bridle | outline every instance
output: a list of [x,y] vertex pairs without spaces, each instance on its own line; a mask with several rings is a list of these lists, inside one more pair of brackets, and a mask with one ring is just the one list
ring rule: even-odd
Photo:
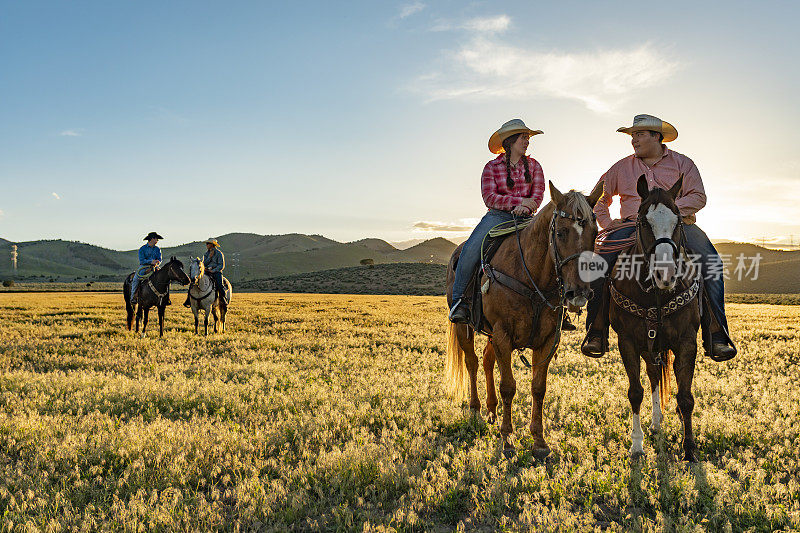
[[[642,237],[644,224],[644,209],[637,217],[635,230],[636,236],[637,248],[642,251],[645,269],[645,273],[649,274],[651,271],[651,257],[654,253],[656,247],[661,244],[668,244],[672,249],[677,262],[681,255],[681,250],[685,251],[685,238],[683,222],[679,212],[675,213],[677,216],[677,223],[673,232],[673,238],[677,235],[678,243],[672,238],[666,237],[655,239],[652,245],[645,247]],[[648,293],[657,287],[650,276],[648,274],[649,286],[648,288],[642,282],[639,275],[635,278],[639,286],[644,292]],[[651,228],[652,232],[652,226],[648,223]]]

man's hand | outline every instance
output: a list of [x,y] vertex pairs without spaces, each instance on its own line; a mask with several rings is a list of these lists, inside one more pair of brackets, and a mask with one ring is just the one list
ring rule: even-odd
[[152,260],[151,263],[154,266],[158,266],[160,264],[160,260],[154,259],[156,260]]

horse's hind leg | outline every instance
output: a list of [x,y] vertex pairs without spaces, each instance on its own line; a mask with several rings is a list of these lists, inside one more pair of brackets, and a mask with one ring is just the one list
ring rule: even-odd
[[652,410],[652,418],[650,428],[649,428],[651,432],[656,432],[660,430],[663,419],[663,414],[661,408],[660,386],[662,377],[661,374],[661,367],[646,361],[646,369],[650,383],[651,388]]
[[496,410],[498,402],[496,392],[494,378],[494,367],[496,360],[496,355],[490,338],[484,351],[483,362],[483,367],[486,379],[487,395],[487,400],[488,422],[492,424],[496,422],[497,416]]
[[204,332],[205,336],[208,336],[208,327],[209,309],[204,309]]
[[631,457],[633,458],[644,455],[643,445],[644,435],[641,427],[640,414],[640,408],[644,393],[640,380],[640,358],[637,352],[634,342],[628,338],[623,337],[619,339],[619,348],[627,375],[629,380],[628,397],[633,414],[632,419],[631,437],[632,445],[629,451]]
[[696,341],[683,341],[692,346],[682,346],[680,350],[676,355],[674,365],[674,372],[677,383],[677,406],[683,422],[683,436],[684,460],[688,462],[697,462],[695,454],[696,446],[693,436],[692,421],[692,415],[694,404],[694,400],[691,388],[696,356]]
[[221,309],[220,307],[220,331],[221,333],[225,333],[225,321],[227,312],[227,308],[226,307],[222,307]]
[[475,334],[471,327],[464,325],[456,325],[458,341],[465,355],[464,362],[469,375],[470,387],[470,399],[469,406],[474,416],[479,416],[481,405],[477,389],[477,376],[478,360],[474,348]]
[[214,320],[214,326],[213,324],[214,333],[218,333],[218,325],[219,319],[217,307],[216,307],[212,305],[211,309]]
[[195,335],[199,335],[199,309],[194,309],[193,307],[194,319],[195,331]]

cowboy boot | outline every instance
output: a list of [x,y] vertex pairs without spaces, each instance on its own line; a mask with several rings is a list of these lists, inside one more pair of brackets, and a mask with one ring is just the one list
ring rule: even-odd
[[455,302],[450,311],[448,317],[451,322],[458,323],[469,324],[469,307],[467,302],[464,298],[460,298]]
[[187,294],[185,302],[183,304],[185,307],[190,308],[191,308],[190,296],[187,290]]
[[718,334],[716,333],[712,335],[712,343],[710,357],[715,361],[720,362],[728,360],[734,357],[737,353],[737,349],[728,343],[724,334]]
[[588,357],[598,358],[602,357],[607,350],[608,340],[606,333],[591,329],[587,331],[586,336],[581,345],[581,352]]

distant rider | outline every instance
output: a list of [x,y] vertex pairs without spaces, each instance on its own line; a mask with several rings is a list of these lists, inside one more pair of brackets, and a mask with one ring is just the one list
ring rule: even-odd
[[159,265],[162,260],[162,254],[160,249],[157,245],[157,242],[164,238],[155,232],[151,232],[143,239],[148,242],[140,248],[138,252],[139,262],[139,267],[135,273],[131,283],[131,305],[137,303],[137,290],[142,278],[146,276],[149,271],[155,269]]
[[[225,263],[224,256],[220,248],[218,241],[214,238],[210,238],[205,242],[207,249],[203,258],[203,262],[205,269],[211,276],[215,282],[217,296],[227,304],[229,303],[226,297],[225,290],[223,283],[223,271],[225,267]],[[190,308],[190,298],[187,292],[187,298],[183,305]]]

